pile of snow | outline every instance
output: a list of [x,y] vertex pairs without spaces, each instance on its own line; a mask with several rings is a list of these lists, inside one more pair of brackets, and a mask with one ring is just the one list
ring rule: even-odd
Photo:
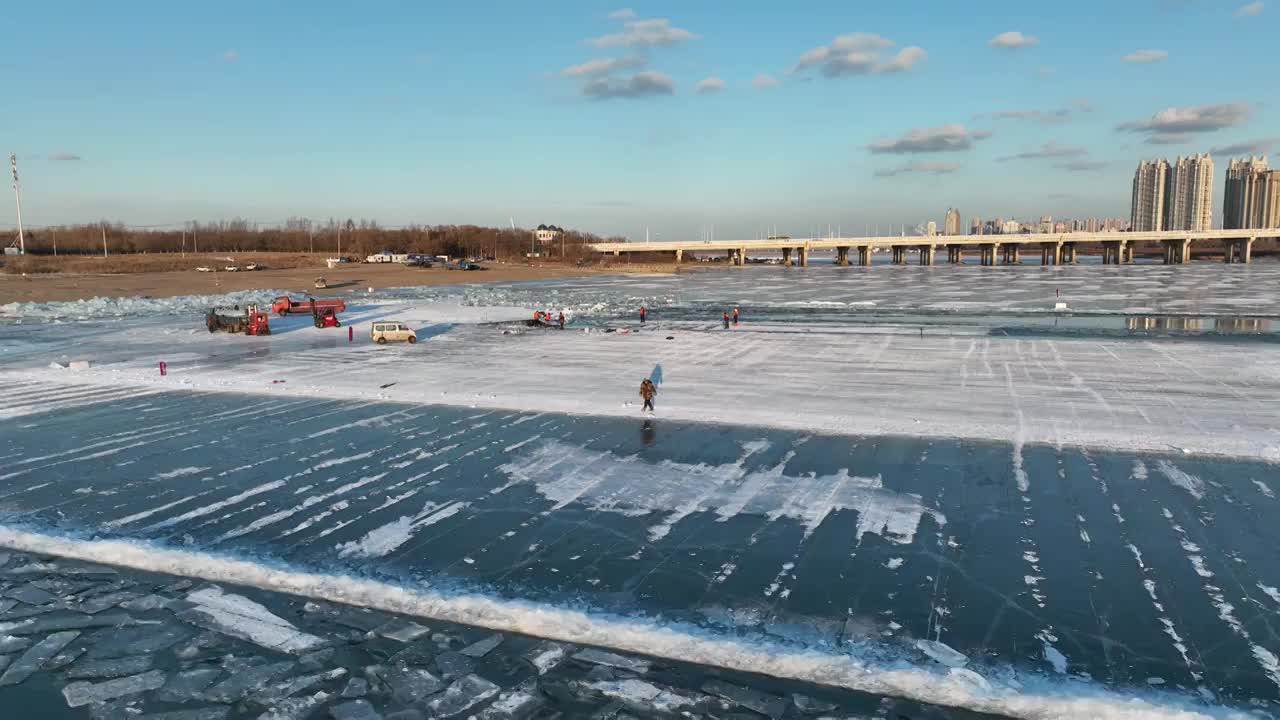
[[[829,652],[710,633],[706,629],[652,620],[612,616],[543,604],[473,594],[452,594],[436,589],[411,588],[347,576],[314,574],[198,552],[164,548],[142,542],[75,539],[39,534],[0,525],[0,545],[32,553],[53,555],[263,589],[387,611],[647,655],[726,668],[1018,718],[1094,718],[1102,720],[1245,719],[1251,715],[1176,694],[1146,688],[1129,692],[1110,691],[1093,683],[1002,671],[981,675],[976,670],[958,668],[963,656],[935,643],[919,651],[945,663],[938,668],[916,665],[878,650],[850,648],[847,652]],[[207,607],[287,630],[238,597],[209,592],[194,599]]]
[[38,302],[16,302],[0,305],[0,320],[88,320],[165,315],[202,315],[209,307],[238,305],[242,307],[250,303],[269,306],[274,297],[288,293],[283,290],[251,290],[220,294],[179,296],[167,298],[126,297],[118,298],[97,297],[85,300]]

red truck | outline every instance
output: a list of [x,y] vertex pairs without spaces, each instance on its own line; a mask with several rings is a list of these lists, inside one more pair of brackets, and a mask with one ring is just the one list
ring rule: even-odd
[[248,335],[271,335],[267,313],[258,311],[257,305],[248,305],[243,311],[237,306],[233,308],[210,308],[206,314],[206,326],[210,333],[221,331],[238,334],[242,333]]
[[287,296],[280,296],[275,298],[271,306],[271,311],[282,317],[286,316],[291,312],[301,312],[314,314],[318,312],[332,311],[332,313],[345,312],[345,301],[341,299],[319,299],[309,298],[305,300],[296,301]]

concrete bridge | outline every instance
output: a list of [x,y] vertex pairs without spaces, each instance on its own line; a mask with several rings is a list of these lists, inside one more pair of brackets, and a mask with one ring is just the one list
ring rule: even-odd
[[851,265],[851,253],[856,253],[856,265],[869,266],[874,250],[889,250],[892,264],[906,264],[908,252],[917,249],[919,265],[934,265],[939,251],[946,250],[946,263],[963,264],[966,251],[975,251],[982,265],[1010,264],[1019,263],[1023,252],[1039,252],[1042,265],[1072,264],[1078,260],[1080,245],[1101,244],[1103,264],[1131,263],[1137,243],[1157,243],[1162,247],[1165,264],[1189,263],[1193,243],[1222,250],[1226,263],[1250,263],[1253,244],[1258,238],[1277,236],[1277,230],[1247,229],[1194,232],[1133,232],[943,236],[914,236],[799,238],[773,238],[761,240],[734,240],[600,243],[589,246],[595,251],[606,254],[672,252],[679,263],[685,252],[726,254],[732,264],[744,266],[749,251],[780,251],[784,265],[807,266],[811,252],[819,250],[835,251],[838,265]]

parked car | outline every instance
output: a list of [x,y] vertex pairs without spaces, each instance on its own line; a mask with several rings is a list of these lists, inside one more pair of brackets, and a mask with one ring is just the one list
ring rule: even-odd
[[374,321],[371,326],[371,339],[378,344],[385,344],[389,342],[407,342],[411,344],[416,343],[416,332],[403,322],[397,321]]

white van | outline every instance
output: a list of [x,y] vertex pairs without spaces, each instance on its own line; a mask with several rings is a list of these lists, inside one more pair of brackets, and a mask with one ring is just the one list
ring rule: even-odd
[[371,326],[371,339],[378,344],[385,344],[389,342],[407,342],[411,344],[416,343],[416,332],[403,322],[397,321],[375,321]]

